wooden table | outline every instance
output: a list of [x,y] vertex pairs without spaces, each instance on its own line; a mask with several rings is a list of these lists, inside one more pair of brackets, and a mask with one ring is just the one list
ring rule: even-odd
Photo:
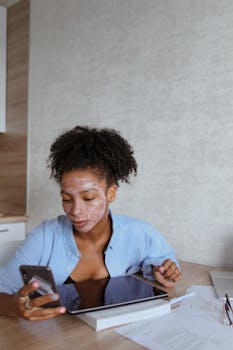
[[[37,350],[78,349],[87,350],[91,349],[96,350],[114,349],[119,350],[136,350],[143,349],[143,347],[117,334],[113,329],[109,329],[97,332],[76,317],[67,314],[45,321],[33,322],[0,316],[0,350],[25,350],[30,349]],[[211,283],[208,273],[214,267],[185,262],[181,262],[181,267],[183,275],[183,279],[173,288],[167,290],[169,297],[179,296],[184,293],[187,287],[194,284],[210,285]]]

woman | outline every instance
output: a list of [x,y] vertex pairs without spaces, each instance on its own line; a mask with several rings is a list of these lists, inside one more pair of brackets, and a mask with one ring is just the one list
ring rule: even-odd
[[66,215],[62,215],[53,220],[45,221],[38,227],[32,231],[7,264],[0,269],[0,314],[4,315],[20,317],[30,320],[41,320],[53,317],[66,312],[63,306],[51,308],[42,308],[44,304],[59,299],[58,295],[52,294],[30,299],[29,294],[38,288],[37,280],[23,287],[18,269],[20,265],[48,265],[52,270],[57,284],[122,275],[129,274],[142,271],[145,277],[156,280],[166,287],[172,287],[181,277],[178,262],[173,251],[161,235],[148,224],[142,221],[120,215],[113,215],[109,209],[109,205],[115,200],[118,187],[120,181],[128,183],[131,174],[136,175],[137,171],[137,164],[133,156],[133,150],[126,140],[122,138],[117,131],[108,129],[99,129],[77,126],[58,137],[51,146],[48,164],[51,170],[51,176],[59,183],[63,209]]

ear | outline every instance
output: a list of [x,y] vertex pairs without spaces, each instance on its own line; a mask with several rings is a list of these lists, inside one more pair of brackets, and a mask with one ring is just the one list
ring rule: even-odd
[[114,184],[110,186],[107,191],[107,199],[109,203],[113,202],[116,198],[117,190],[118,188],[116,184]]

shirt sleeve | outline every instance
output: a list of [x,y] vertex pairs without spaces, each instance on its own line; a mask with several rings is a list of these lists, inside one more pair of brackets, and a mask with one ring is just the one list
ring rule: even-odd
[[43,251],[43,238],[44,234],[43,224],[32,231],[28,234],[26,238],[6,264],[0,267],[0,293],[6,293],[13,294],[24,285],[23,284],[19,271],[19,265],[40,265],[41,256]]
[[175,250],[170,246],[162,235],[157,231],[151,227],[150,231],[148,235],[148,254],[147,258],[143,261],[142,268],[143,276],[148,279],[152,280],[156,280],[155,279],[153,272],[153,267],[155,266],[159,266],[165,261],[163,260],[169,259],[174,262],[176,263],[177,267],[179,267],[179,263],[176,257]]

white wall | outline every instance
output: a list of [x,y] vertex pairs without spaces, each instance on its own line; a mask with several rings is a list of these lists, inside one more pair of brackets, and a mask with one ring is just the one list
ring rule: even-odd
[[45,218],[52,218],[61,212],[58,187],[50,180],[46,165],[50,144],[63,130],[79,124],[115,127],[133,144],[139,167],[139,175],[131,186],[124,185],[120,188],[118,200],[113,206],[113,211],[127,214],[147,220],[160,230],[177,251],[179,258],[204,264],[233,266],[233,83],[233,2],[228,0],[41,0],[31,0],[30,69],[29,96],[29,162],[28,199],[29,229],[38,224]]

